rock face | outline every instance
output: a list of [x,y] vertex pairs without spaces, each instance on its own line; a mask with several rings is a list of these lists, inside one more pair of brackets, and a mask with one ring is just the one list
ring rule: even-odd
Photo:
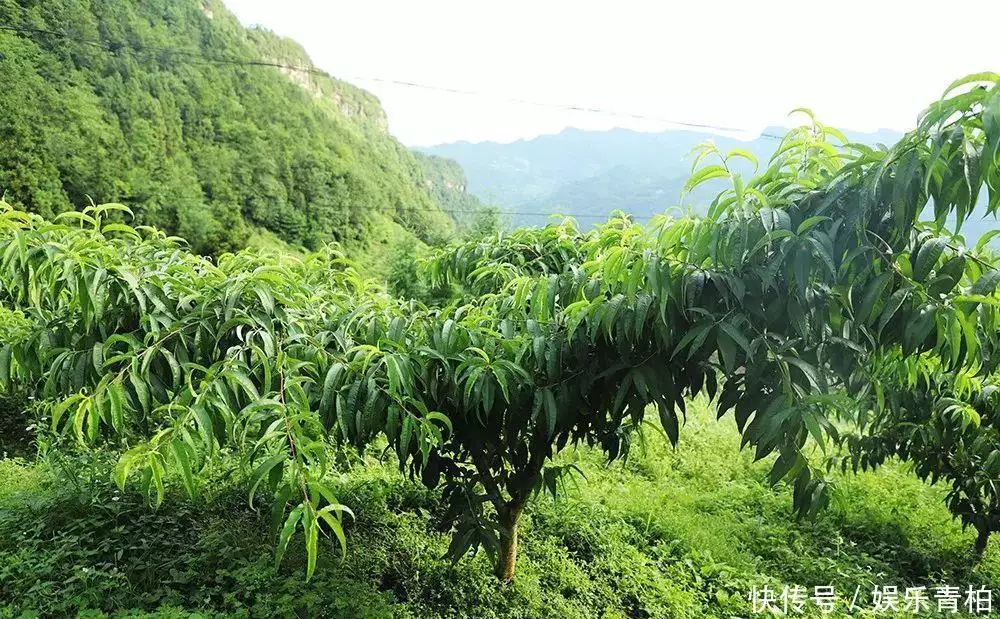
[[458,194],[467,194],[467,182],[464,170],[456,161],[435,155],[428,155],[416,152],[417,159],[425,173],[427,186],[436,190],[452,192]]
[[330,102],[346,118],[365,125],[381,133],[388,133],[388,119],[378,99],[372,94],[351,84],[335,78],[316,68],[303,48],[293,40],[281,37],[263,28],[255,27],[247,31],[256,46],[267,53],[266,61],[279,65],[279,71],[291,81],[317,98]]
[[318,98],[325,98],[335,106],[345,117],[358,122],[369,124],[381,133],[388,133],[388,119],[378,100],[372,94],[357,88],[350,84],[327,76],[308,64],[302,65],[288,65],[285,61],[276,58],[272,61],[282,65],[279,70],[293,82]]
[[483,203],[476,197],[467,192],[468,184],[464,170],[456,161],[435,155],[428,155],[418,151],[414,153],[425,177],[425,184],[429,192],[442,207],[460,223],[467,223],[467,215],[472,214],[483,208]]

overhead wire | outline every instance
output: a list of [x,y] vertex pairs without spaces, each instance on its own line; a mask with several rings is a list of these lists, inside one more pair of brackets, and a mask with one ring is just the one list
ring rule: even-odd
[[[0,26],[0,31],[51,36],[99,47],[113,53],[147,53],[174,54],[186,56],[214,64],[269,67],[320,75],[331,79],[365,81],[440,92],[498,99],[513,104],[558,109],[566,111],[606,115],[660,123],[696,129],[733,133],[754,134],[752,129],[673,119],[585,105],[544,102],[479,91],[427,84],[405,80],[378,77],[352,76],[336,77],[323,70],[311,65],[297,65],[266,60],[210,55],[195,50],[145,45],[137,45],[125,42],[74,36],[69,33],[30,27]],[[758,137],[780,141],[784,136],[762,131]]]
[[[263,60],[209,55],[196,50],[150,45],[138,45],[127,42],[76,36],[67,32],[31,27],[0,25],[0,31],[54,37],[100,48],[111,53],[136,55],[148,53],[184,56],[205,64],[215,64],[269,67],[318,75],[331,79],[369,81],[455,94],[491,97],[497,97],[488,93],[445,87],[436,86],[401,80],[356,76],[337,78],[322,70],[310,65],[299,65]],[[752,133],[748,130],[734,127],[668,119],[578,105],[569,105],[532,101],[518,98],[498,96],[510,103],[560,109],[571,111],[611,115],[693,128],[732,133]],[[413,207],[402,207],[391,211],[374,209],[385,214],[402,214],[415,211],[440,212],[452,215],[475,215],[476,211],[464,211],[453,209]],[[558,212],[526,211],[494,211],[495,215],[517,217],[560,217]],[[607,219],[609,215],[581,213],[566,216],[576,219]],[[781,140],[781,136],[765,132],[758,134],[763,138]],[[629,215],[633,219],[640,220],[651,219],[656,215]]]
[[[755,133],[749,129],[704,123],[678,120],[589,106],[534,101],[477,91],[435,86],[409,81],[373,77],[349,76],[344,79],[382,83],[449,93],[487,97],[499,99],[510,103],[531,106],[561,109],[567,111],[601,114],[674,125],[690,128],[717,131],[729,133],[743,133],[750,134]],[[760,132],[758,137],[777,140],[782,140],[783,136],[766,132]]]

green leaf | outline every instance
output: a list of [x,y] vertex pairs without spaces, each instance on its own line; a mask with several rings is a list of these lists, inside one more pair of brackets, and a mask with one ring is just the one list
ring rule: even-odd
[[855,314],[855,318],[858,322],[867,324],[871,320],[871,315],[877,301],[882,297],[892,275],[892,272],[886,272],[879,275],[870,281],[866,287],[860,304]]
[[904,352],[911,352],[916,351],[935,326],[936,316],[936,306],[929,304],[924,304],[918,308],[917,315],[908,321],[904,334]]
[[275,493],[271,507],[270,524],[270,530],[272,535],[277,537],[287,505],[291,497],[293,490],[293,486],[289,483],[279,485]]
[[962,86],[977,83],[991,83],[995,85],[996,82],[1000,82],[1000,74],[993,72],[981,72],[974,73],[954,81],[947,87],[942,96],[942,99],[947,97],[952,91]]
[[736,369],[736,364],[735,360],[736,356],[735,341],[724,331],[717,336],[717,345],[723,361],[723,366],[728,374],[732,374]]
[[802,418],[809,432],[817,443],[825,450],[825,436],[815,415],[810,409],[802,409]]
[[332,516],[331,511],[341,506],[328,505],[317,512],[317,514],[327,525],[337,538],[340,544],[342,557],[346,556],[347,547],[346,538],[341,522]]
[[660,399],[657,403],[661,423],[672,445],[676,447],[679,437],[679,420],[673,407],[668,401]]
[[260,398],[260,395],[256,387],[245,372],[237,368],[231,368],[227,373],[230,378],[236,383],[241,386],[248,397],[252,400],[256,400]]
[[937,295],[950,293],[961,280],[964,273],[967,260],[964,255],[960,254],[949,259],[937,272],[937,276],[928,286],[928,293],[933,296]]
[[745,159],[754,165],[755,169],[758,167],[758,160],[756,156],[746,149],[736,147],[729,150],[726,156],[729,159],[736,157]]
[[290,540],[296,529],[300,520],[301,520],[305,509],[305,504],[300,504],[291,510],[280,533],[276,550],[275,561],[276,570],[280,565],[286,551]]
[[303,515],[302,521],[305,538],[305,543],[307,554],[307,563],[306,582],[309,582],[315,572],[318,555],[318,541],[319,525],[316,513],[311,509],[307,509]]
[[453,426],[451,420],[445,415],[442,413],[433,411],[426,413],[425,418],[429,421],[438,421],[444,425],[448,429],[449,435],[454,433]]
[[558,414],[558,409],[553,391],[549,388],[543,389],[544,405],[547,415],[547,424],[548,436],[551,440],[556,428],[556,421]]
[[0,347],[0,388],[6,389],[10,383],[11,375],[11,362],[13,350],[12,346],[9,343]]
[[675,348],[671,358],[675,357],[697,338],[701,338],[704,342],[704,334],[716,325],[711,321],[703,321],[685,333],[685,334]]
[[719,323],[720,329],[730,337],[737,344],[741,347],[748,356],[751,354],[751,348],[750,343],[741,331],[736,328],[733,324],[728,321],[723,321]]
[[982,275],[970,288],[969,294],[988,296],[993,294],[1000,282],[1000,270],[993,269]]
[[189,498],[194,499],[196,495],[197,489],[194,479],[188,446],[176,437],[171,443],[170,447],[175,460],[181,469],[183,484],[188,494]]
[[892,294],[888,300],[879,320],[877,327],[878,332],[882,331],[909,296],[911,291],[906,288],[901,288]]
[[116,464],[113,476],[116,484],[119,489],[123,490],[128,477],[131,471],[142,457],[146,454],[148,447],[145,445],[141,445],[130,450],[121,456]]
[[107,390],[112,428],[118,432],[123,432],[125,423],[124,420],[124,395],[120,383],[116,382],[112,382],[107,386]]
[[397,453],[401,461],[405,461],[410,452],[409,448],[411,440],[413,425],[412,419],[409,414],[404,414],[401,425]]
[[138,404],[142,411],[148,413],[151,405],[149,390],[145,382],[135,371],[134,365],[133,370],[128,373],[129,382],[132,386],[136,396]]
[[984,249],[989,245],[990,241],[998,235],[1000,235],[1000,229],[994,229],[986,232],[980,237],[975,247],[975,254],[982,254]]
[[940,238],[933,238],[928,240],[921,245],[916,257],[913,267],[913,275],[914,279],[920,282],[924,282],[937,263],[941,255],[946,244],[945,240]]
[[816,367],[801,359],[796,357],[786,356],[782,358],[788,363],[798,368],[806,376],[811,388],[817,392],[822,393],[826,391],[825,386],[825,382]]
[[831,218],[827,216],[818,215],[809,217],[801,222],[798,227],[795,234],[799,236],[813,227],[822,222],[831,220]]
[[756,254],[762,248],[778,240],[794,236],[793,232],[789,230],[779,229],[767,233],[756,243],[750,253],[751,256]]
[[710,180],[723,177],[729,177],[730,173],[722,165],[708,165],[694,172],[685,184],[683,189],[684,193],[688,193],[698,186]]
[[288,457],[286,453],[277,453],[269,457],[256,468],[250,477],[251,486],[248,497],[248,500],[251,507],[253,506],[253,500],[256,493],[257,489],[272,469],[280,463],[285,462]]

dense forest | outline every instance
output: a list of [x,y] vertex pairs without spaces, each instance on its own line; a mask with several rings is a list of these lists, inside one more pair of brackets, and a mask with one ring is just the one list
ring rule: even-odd
[[[442,193],[427,185],[427,167],[389,134],[385,114],[373,95],[315,70],[301,46],[263,30],[243,27],[217,0],[157,0],[139,3],[122,0],[0,1],[0,160],[0,185],[8,201],[47,217],[89,203],[119,202],[131,206],[140,221],[186,238],[198,252],[213,253],[244,247],[255,229],[269,230],[287,243],[313,250],[330,241],[361,241],[377,216],[388,217],[426,241],[451,229],[451,220],[439,210]],[[447,209],[464,208],[449,201]]]

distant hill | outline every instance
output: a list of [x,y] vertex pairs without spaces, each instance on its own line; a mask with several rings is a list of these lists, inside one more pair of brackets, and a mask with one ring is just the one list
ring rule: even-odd
[[[469,192],[509,210],[519,212],[559,213],[576,217],[585,225],[600,222],[615,210],[622,210],[641,218],[679,207],[701,213],[722,184],[702,186],[681,201],[681,190],[691,171],[690,151],[701,142],[712,139],[722,150],[739,146],[754,153],[764,166],[779,141],[772,136],[785,134],[785,128],[769,127],[758,138],[745,141],[703,132],[683,130],[649,133],[621,129],[591,131],[569,128],[560,133],[507,143],[486,142],[478,143],[461,142],[420,149],[428,153],[453,159],[466,171]],[[898,132],[880,130],[872,133],[847,132],[848,139],[865,144],[893,144],[902,136]],[[999,226],[990,218],[969,221],[962,230],[968,238],[977,238],[985,231]],[[546,222],[546,216],[517,215],[514,223],[536,225]]]
[[[257,28],[244,28],[219,0],[58,0],[34,1],[0,0],[0,23],[18,31],[0,31],[0,190],[8,201],[48,216],[93,202],[123,202],[133,208],[141,221],[186,237],[198,252],[216,252],[241,247],[259,232],[308,249],[330,240],[362,243],[371,227],[384,227],[387,218],[423,239],[443,233],[453,226],[427,185],[426,171],[415,156],[388,133],[386,117],[377,99],[370,93],[312,70],[311,61],[298,44]],[[295,66],[281,69],[259,63]]]

